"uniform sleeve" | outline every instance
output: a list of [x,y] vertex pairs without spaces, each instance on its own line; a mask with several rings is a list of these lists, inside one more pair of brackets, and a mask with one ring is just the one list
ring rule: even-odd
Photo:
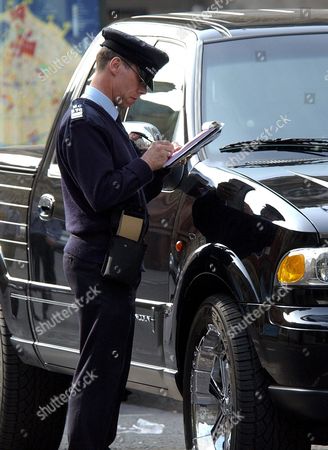
[[158,195],[159,195],[163,187],[163,182],[165,177],[169,174],[170,170],[169,168],[164,168],[154,172],[154,177],[152,181],[144,187],[144,191],[147,203],[149,202]]
[[110,148],[102,131],[93,124],[87,121],[81,120],[71,123],[71,132],[70,139],[65,141],[67,162],[71,175],[82,191],[85,198],[95,212],[103,211],[123,202],[152,180],[153,176],[153,172],[145,161],[139,158],[134,159],[119,169],[114,168],[112,153],[121,151],[118,149]]
[[[153,180],[145,186],[144,187],[144,191],[147,203],[151,201],[154,198],[159,195],[163,187],[163,182],[165,177],[169,174],[170,170],[170,168],[163,168],[159,170],[158,170],[153,173]],[[135,143],[135,142],[131,140],[131,142],[133,145],[138,155],[141,156],[141,152],[139,148]]]

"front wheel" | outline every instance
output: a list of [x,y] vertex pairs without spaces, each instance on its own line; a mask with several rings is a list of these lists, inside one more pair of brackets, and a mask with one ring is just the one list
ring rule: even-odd
[[201,305],[195,317],[191,328],[187,345],[184,372],[184,420],[186,448],[196,450],[210,449],[217,450],[292,450],[310,450],[310,445],[306,440],[292,437],[294,432],[278,425],[278,419],[267,390],[266,377],[257,357],[250,338],[246,330],[237,335],[232,332],[233,326],[242,321],[242,316],[237,304],[227,295],[208,297]]

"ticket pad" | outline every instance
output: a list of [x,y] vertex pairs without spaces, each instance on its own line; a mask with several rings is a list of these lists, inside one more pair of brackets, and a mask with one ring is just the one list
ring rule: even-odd
[[142,231],[144,220],[141,218],[133,216],[126,214],[123,210],[120,220],[117,232],[117,235],[135,241],[139,241]]

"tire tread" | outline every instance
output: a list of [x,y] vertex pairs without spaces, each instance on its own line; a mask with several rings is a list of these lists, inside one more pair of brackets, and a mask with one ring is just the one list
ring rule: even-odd
[[50,400],[51,396],[64,391],[69,385],[69,377],[51,372],[22,363],[10,341],[10,334],[5,322],[1,306],[0,309],[0,427],[0,449],[5,450],[42,450],[58,450],[63,430],[67,408],[63,407],[52,414],[51,420],[42,421],[36,414],[39,406],[43,406]]

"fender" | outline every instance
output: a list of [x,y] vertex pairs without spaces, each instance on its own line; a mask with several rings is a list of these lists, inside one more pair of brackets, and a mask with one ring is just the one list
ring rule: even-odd
[[[6,276],[8,272],[4,257],[2,251],[1,244],[0,246],[0,279],[1,293],[2,291],[2,287],[7,281],[7,280]],[[0,296],[0,300],[1,302],[1,298]]]
[[[194,315],[202,301],[207,297],[218,292],[224,292],[234,297],[239,304],[254,303],[261,303],[260,295],[242,262],[237,255],[224,245],[215,243],[209,243],[198,248],[188,257],[180,274],[174,297],[172,309],[166,317],[164,325],[164,336],[166,360],[169,367],[182,371],[184,349],[188,338],[189,331]],[[181,386],[179,374],[176,379],[179,390]]]
[[15,336],[15,331],[18,331],[17,323],[18,309],[15,302],[12,302],[11,295],[12,288],[16,287],[11,285],[13,283],[10,279],[6,263],[0,245],[0,303],[7,326],[11,334]]
[[175,306],[177,306],[186,295],[191,288],[196,277],[206,274],[214,277],[228,288],[239,303],[255,302],[260,304],[260,294],[257,290],[240,258],[234,252],[224,245],[216,243],[209,243],[200,247],[192,254],[188,258],[180,275],[174,299]]
[[6,303],[6,299],[7,301],[9,297],[8,290],[8,280],[7,276],[8,272],[7,268],[2,251],[1,246],[0,247],[0,304],[4,310],[4,308]]

